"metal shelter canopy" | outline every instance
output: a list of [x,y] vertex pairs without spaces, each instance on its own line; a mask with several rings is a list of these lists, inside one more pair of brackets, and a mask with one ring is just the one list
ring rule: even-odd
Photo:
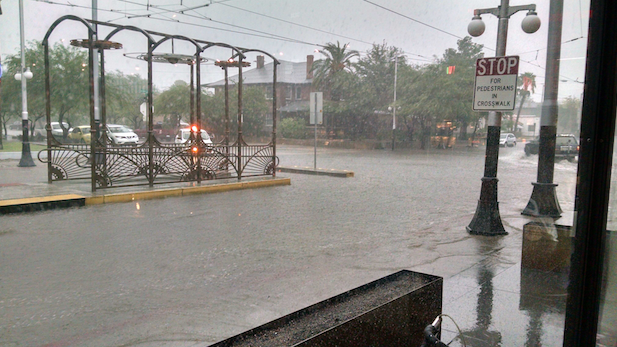
[[[245,57],[244,52],[260,50],[241,49],[228,44],[198,40],[183,36],[144,30],[134,26],[126,26],[90,20],[70,15],[58,18],[49,28],[43,41],[45,49],[45,72],[47,131],[48,138],[47,159],[38,158],[48,164],[48,181],[71,179],[91,179],[93,190],[114,186],[143,185],[143,176],[147,177],[147,184],[192,181],[200,182],[204,179],[267,175],[275,176],[277,161],[275,148],[276,138],[276,121],[273,125],[272,142],[261,145],[247,145],[242,136],[242,82],[238,83],[238,135],[235,143],[230,143],[228,96],[227,89],[225,94],[226,114],[226,127],[224,139],[220,143],[208,144],[201,137],[201,130],[192,131],[189,141],[183,144],[165,144],[158,141],[153,135],[153,62],[182,63],[190,66],[191,80],[191,122],[201,129],[201,92],[195,92],[194,84],[200,86],[200,64],[195,64],[206,60],[200,56],[204,51],[213,47],[229,48],[232,52],[230,60],[222,60],[230,63],[223,68],[237,67],[241,76],[242,68],[251,65],[242,61]],[[113,35],[126,30],[140,33],[147,38],[148,51],[138,57],[148,62],[147,121],[147,137],[144,143],[131,148],[115,146],[105,132],[100,133],[99,126],[106,127],[105,76],[104,50],[121,48],[122,44],[111,41]],[[51,134],[51,88],[49,68],[49,37],[58,25],[67,20],[81,22],[88,30],[88,38],[71,40],[72,45],[88,49],[88,57],[90,88],[90,144],[79,144],[61,143]],[[100,54],[100,92],[101,118],[95,120],[94,59],[95,54]],[[194,45],[195,55],[177,54],[173,52],[173,40],[180,40]],[[172,43],[172,53],[154,53],[156,49],[170,39]],[[113,28],[104,40],[96,40],[100,28]],[[272,114],[275,120],[276,114],[275,107]],[[278,62],[271,54],[267,54],[277,63]],[[276,84],[276,69],[273,80]],[[277,91],[273,88],[274,100]],[[155,36],[162,37],[156,41]]]

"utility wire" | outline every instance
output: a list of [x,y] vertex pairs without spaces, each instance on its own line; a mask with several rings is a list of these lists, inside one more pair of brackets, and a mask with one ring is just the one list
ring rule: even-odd
[[393,10],[380,5],[368,0],[363,0],[363,1],[373,5],[382,9],[388,11],[397,15],[403,17],[412,21],[428,27],[453,37],[460,39],[464,38],[454,34],[453,34],[428,24],[420,21],[408,16]]
[[330,32],[305,25],[289,21],[271,16],[238,7],[226,4],[222,5],[228,7],[238,10],[246,12],[271,19],[283,22],[289,24],[312,30],[340,37],[367,44],[372,45],[373,43],[350,37],[335,33]]
[[[312,30],[319,32],[328,34],[351,40],[362,43],[367,44],[372,46],[374,43],[369,42],[335,33],[330,32],[305,25],[282,19],[264,14],[249,10],[226,4],[222,4],[224,6],[232,8],[260,16],[279,21],[289,24]],[[406,53],[408,54],[417,56],[426,59],[427,57],[418,54],[412,53]]]
[[[249,28],[220,21],[216,20],[203,16],[198,16],[176,11],[169,11],[185,16],[200,19],[204,19],[215,23],[245,30],[251,31],[262,34],[280,38],[289,42],[293,42],[305,44],[315,46],[323,47],[323,45],[318,44],[304,41],[287,37],[258,30]],[[140,4],[132,1],[126,0],[119,0],[124,2],[141,6],[145,6],[147,5]],[[190,23],[178,21],[184,24],[188,24]],[[151,4],[150,7],[157,8],[152,5]],[[154,18],[149,16],[146,18]]]
[[[535,52],[542,50],[546,50],[548,48],[546,47],[542,48],[541,48],[523,52],[517,53],[513,54],[515,55],[518,55],[530,53]],[[584,38],[584,36],[580,36],[566,41],[564,41],[560,44],[563,44],[561,45],[573,42]]]
[[[323,47],[323,45],[303,41],[291,38],[287,38],[279,35],[274,35],[266,33],[266,35],[261,35],[253,33],[209,26],[186,22],[174,19],[155,18],[151,16],[149,17],[142,17],[148,19],[172,22],[186,25],[199,27],[209,29],[222,31],[258,37],[276,40],[289,42],[309,45],[314,47],[316,46]],[[77,8],[92,9],[92,7],[88,6],[69,4],[61,3],[48,0],[34,0],[34,1],[46,3],[53,5],[57,5]],[[134,15],[134,13],[120,11],[120,10],[98,8],[99,11],[107,12],[126,15]],[[112,19],[112,21],[118,20],[123,18]],[[248,30],[255,31],[251,29],[245,29]]]

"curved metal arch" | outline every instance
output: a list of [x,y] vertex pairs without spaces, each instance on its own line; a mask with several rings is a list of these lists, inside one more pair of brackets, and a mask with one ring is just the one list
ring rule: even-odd
[[246,58],[246,57],[239,48],[236,47],[228,44],[217,42],[213,43],[210,43],[202,47],[202,52],[210,48],[215,47],[222,47],[229,48],[237,52],[237,54],[233,56],[242,55],[242,59]]
[[203,48],[194,39],[181,35],[170,35],[164,37],[153,45],[152,50],[153,51],[159,46],[163,43],[171,39],[178,39],[188,41],[194,44],[197,48],[199,52],[199,53],[203,52]]
[[140,28],[133,26],[122,26],[115,29],[106,36],[105,40],[110,40],[113,36],[121,31],[126,30],[135,31],[141,33],[148,38],[149,42],[151,43],[155,42],[154,38],[147,32],[144,30]]
[[73,15],[68,15],[61,17],[54,22],[50,27],[47,32],[42,42],[43,45],[47,45],[48,40],[50,35],[60,23],[66,20],[74,20],[80,22],[86,26],[91,33],[95,33],[95,31],[93,27],[84,19],[80,17]]
[[[242,53],[256,52],[259,53],[263,53],[263,54],[268,56],[273,60],[275,64],[280,65],[280,62],[271,54],[262,50],[256,49],[244,49],[243,48]],[[236,56],[235,54],[232,58]]]

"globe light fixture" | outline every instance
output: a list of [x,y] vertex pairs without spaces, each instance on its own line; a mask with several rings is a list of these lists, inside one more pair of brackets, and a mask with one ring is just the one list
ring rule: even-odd
[[540,18],[538,17],[536,12],[534,11],[529,11],[526,16],[523,20],[521,24],[522,29],[524,32],[529,34],[534,33],[540,28],[541,24]]
[[482,20],[481,16],[477,15],[472,18],[472,20],[468,26],[468,32],[471,36],[476,37],[477,37],[483,34],[485,30],[485,24]]

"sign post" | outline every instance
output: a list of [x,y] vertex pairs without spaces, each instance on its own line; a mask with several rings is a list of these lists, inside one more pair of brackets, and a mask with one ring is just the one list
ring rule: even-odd
[[[484,174],[482,178],[482,184],[480,196],[474,217],[466,229],[471,234],[492,236],[507,235],[500,217],[497,198],[497,173],[501,119],[501,111],[514,110],[519,61],[518,56],[501,56],[481,58],[476,61],[473,110],[478,111],[489,111]],[[505,52],[505,43],[502,51]]]
[[316,159],[317,149],[316,151],[317,143],[317,125],[323,125],[323,92],[310,92],[310,124],[314,124],[314,170],[316,170]]

